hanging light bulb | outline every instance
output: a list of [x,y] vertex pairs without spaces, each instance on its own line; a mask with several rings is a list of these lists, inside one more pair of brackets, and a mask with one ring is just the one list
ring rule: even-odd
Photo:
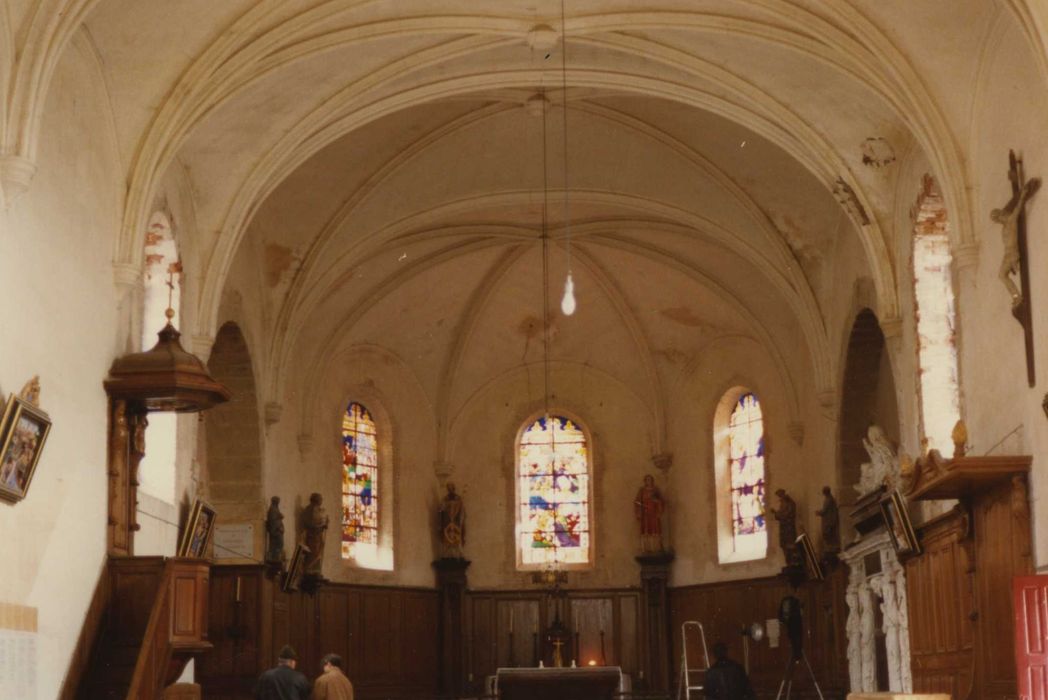
[[577,307],[574,291],[574,285],[571,271],[569,271],[566,279],[563,297],[561,303],[561,309],[564,315],[571,316],[575,311]]

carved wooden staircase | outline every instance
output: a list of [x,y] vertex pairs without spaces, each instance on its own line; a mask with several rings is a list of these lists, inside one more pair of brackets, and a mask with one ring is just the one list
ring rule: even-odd
[[200,559],[152,557],[110,557],[104,571],[61,694],[62,700],[150,700],[163,698],[165,688],[177,680],[189,659],[210,649],[212,645],[206,639],[208,619],[207,606],[210,569],[208,562]]

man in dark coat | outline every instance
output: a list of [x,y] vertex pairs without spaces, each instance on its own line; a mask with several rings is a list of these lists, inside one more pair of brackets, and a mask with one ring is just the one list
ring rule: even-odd
[[310,686],[306,677],[295,669],[298,657],[295,651],[289,646],[285,645],[279,652],[277,666],[262,673],[256,685],[255,693],[257,700],[303,700],[309,696]]
[[755,697],[745,670],[743,666],[727,657],[727,647],[724,642],[718,641],[713,645],[712,650],[715,661],[706,674],[704,690],[706,697],[715,700],[751,700]]

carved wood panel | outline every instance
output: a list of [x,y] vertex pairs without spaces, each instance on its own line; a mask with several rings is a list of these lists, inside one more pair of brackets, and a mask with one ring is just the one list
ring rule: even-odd
[[921,529],[923,554],[905,562],[906,573],[913,689],[917,693],[948,693],[955,698],[967,698],[974,684],[974,628],[971,618],[975,612],[970,545],[967,536],[969,519],[960,508]]
[[[708,647],[720,639],[727,644],[730,656],[739,662],[743,660],[742,626],[777,617],[780,603],[785,596],[792,594],[801,599],[805,625],[805,653],[824,692],[830,695],[843,694],[848,688],[845,632],[846,610],[844,598],[846,575],[842,565],[824,582],[809,582],[793,593],[782,578],[752,579],[678,588],[670,590],[670,624],[672,635],[672,659],[675,683],[681,654],[681,624],[688,620],[699,621],[703,626]],[[776,649],[766,639],[758,643],[749,642],[750,674],[752,684],[758,696],[776,693],[790,654],[784,631]],[[689,667],[701,666],[702,648],[694,638],[688,648]],[[814,692],[805,672],[795,679],[794,692]]]

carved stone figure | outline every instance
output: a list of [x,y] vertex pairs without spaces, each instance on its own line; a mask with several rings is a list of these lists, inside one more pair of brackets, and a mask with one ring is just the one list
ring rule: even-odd
[[778,509],[772,509],[772,513],[779,525],[779,544],[785,555],[787,565],[792,565],[800,562],[799,553],[796,542],[797,533],[796,528],[796,506],[795,502],[784,489],[777,489],[776,494],[779,500],[779,505]]
[[329,519],[322,504],[323,500],[319,493],[313,493],[310,497],[310,503],[303,512],[303,527],[305,531],[305,543],[310,551],[307,555],[304,569],[305,575],[321,576],[322,564],[327,530],[329,523]]
[[634,508],[635,516],[639,523],[641,539],[642,552],[662,552],[663,548],[661,519],[665,509],[665,502],[651,474],[644,476],[643,484],[638,491],[634,501]]
[[905,572],[902,566],[895,562],[888,572],[894,579],[897,602],[898,616],[898,631],[900,665],[901,692],[908,693],[913,693],[911,661],[909,637],[908,610],[908,604],[906,590]]
[[860,632],[862,661],[861,670],[861,691],[866,692],[874,692],[877,688],[875,675],[876,661],[876,642],[874,604],[872,593],[867,583],[860,589],[858,597],[860,606]]
[[286,559],[284,535],[285,535],[284,517],[279,508],[280,500],[279,496],[273,496],[266,517],[265,525],[268,538],[265,559],[266,563],[273,564],[280,564]]
[[835,555],[840,552],[841,547],[839,513],[838,505],[829,486],[824,486],[822,490],[824,498],[823,507],[815,513],[821,518],[822,544],[823,555]]
[[439,534],[443,557],[462,558],[462,547],[465,542],[465,511],[462,498],[456,491],[454,483],[448,482],[446,486],[446,494],[441,504],[439,513],[440,527]]
[[861,465],[861,475],[859,483],[855,488],[860,495],[864,495],[874,490],[886,481],[893,484],[897,478],[898,472],[898,460],[889,440],[880,427],[874,424],[868,428],[867,438],[863,438],[863,444],[869,456],[871,461]]
[[857,588],[853,585],[849,585],[845,595],[848,608],[848,615],[846,623],[847,651],[850,684],[851,688],[860,689],[862,680],[861,673],[862,666],[861,651],[861,615],[859,607]]
[[999,278],[1010,294],[1013,308],[1019,306],[1023,300],[1021,292],[1010,276],[1021,274],[1021,262],[1018,235],[1018,221],[1023,212],[1027,200],[1038,191],[1041,184],[1040,178],[1032,178],[1024,184],[1016,181],[1019,175],[1014,167],[1009,173],[1009,177],[1017,191],[1003,208],[991,210],[990,219],[1001,226],[1001,233],[1004,253],[998,274]]
[[900,672],[899,629],[898,604],[895,593],[894,580],[884,576],[878,576],[871,581],[871,588],[881,599],[880,606],[889,680],[889,690],[893,692],[900,692],[902,688]]

